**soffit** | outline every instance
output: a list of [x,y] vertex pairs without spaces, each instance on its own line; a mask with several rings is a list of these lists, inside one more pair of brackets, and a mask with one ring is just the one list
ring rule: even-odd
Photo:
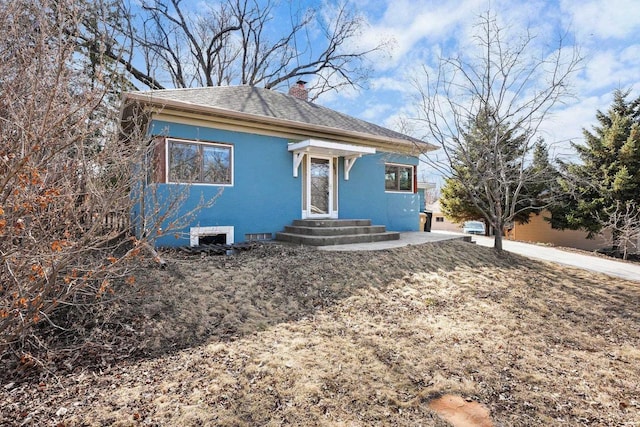
[[368,154],[373,154],[377,151],[375,148],[329,141],[313,139],[308,139],[300,142],[289,144],[288,151],[298,153],[303,152],[314,155],[334,157],[359,157]]

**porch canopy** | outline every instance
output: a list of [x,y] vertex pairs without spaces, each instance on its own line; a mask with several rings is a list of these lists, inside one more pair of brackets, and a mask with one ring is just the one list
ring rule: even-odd
[[350,171],[357,159],[366,154],[373,154],[376,152],[375,148],[314,139],[308,139],[300,142],[289,144],[288,151],[293,152],[293,176],[298,178],[298,173],[299,167],[305,154],[329,157],[344,157],[344,179],[348,180]]

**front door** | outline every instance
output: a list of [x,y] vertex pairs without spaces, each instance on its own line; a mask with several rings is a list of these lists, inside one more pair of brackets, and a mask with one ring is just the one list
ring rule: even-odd
[[332,160],[328,158],[310,157],[308,180],[308,196],[309,204],[307,211],[309,217],[330,217],[333,210],[332,202],[333,198],[333,164]]
[[337,191],[338,179],[338,158],[334,157],[308,154],[306,154],[302,163],[303,184],[302,205],[302,218],[338,218],[338,195]]

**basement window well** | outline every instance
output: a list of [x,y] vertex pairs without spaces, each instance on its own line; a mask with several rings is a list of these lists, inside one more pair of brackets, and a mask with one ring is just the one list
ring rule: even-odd
[[198,241],[198,246],[207,245],[225,245],[226,243],[226,234],[217,234],[215,235],[199,236]]
[[219,244],[234,244],[234,226],[212,226],[210,227],[190,227],[190,246],[193,247],[202,245]]

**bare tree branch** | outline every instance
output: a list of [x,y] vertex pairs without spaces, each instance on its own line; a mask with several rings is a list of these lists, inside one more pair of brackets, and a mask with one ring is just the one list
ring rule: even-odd
[[535,55],[534,36],[527,30],[514,42],[510,42],[504,28],[498,26],[495,16],[489,11],[480,16],[474,41],[477,50],[465,55],[441,59],[438,68],[433,72],[424,66],[423,73],[414,80],[419,96],[419,116],[417,120],[426,127],[427,137],[440,145],[445,160],[428,155],[430,165],[445,175],[459,180],[479,213],[495,230],[495,248],[501,251],[503,226],[528,209],[543,207],[540,200],[533,201],[525,190],[542,177],[539,171],[535,172],[529,167],[539,128],[554,106],[570,95],[570,80],[582,62],[577,49],[565,49],[563,36],[551,54]]
[[[161,233],[171,232],[173,226],[185,220],[184,216],[167,217],[157,212],[177,212],[182,198],[163,193],[162,206],[156,206],[150,190],[145,195],[148,208],[140,218],[131,218],[134,206],[144,202],[137,197],[146,178],[145,159],[149,146],[142,114],[132,114],[131,120],[137,124],[118,133],[119,110],[114,103],[114,89],[122,86],[122,78],[113,67],[118,63],[102,47],[109,38],[76,37],[91,28],[98,29],[87,17],[87,4],[74,0],[9,0],[0,3],[0,358],[4,368],[6,358],[16,354],[30,354],[25,342],[35,337],[36,326],[43,322],[54,323],[52,315],[63,307],[84,307],[104,301],[117,289],[130,288],[135,278],[132,273],[143,257],[143,250]],[[141,233],[135,237],[131,231],[131,222],[139,224]],[[203,200],[188,216],[200,207],[211,205],[215,200]],[[91,42],[93,55],[86,55],[86,42]]]
[[[121,64],[134,80],[153,89],[163,88],[169,85],[176,87],[207,86],[226,84],[243,84],[274,89],[302,77],[311,80],[310,88],[315,97],[324,92],[345,86],[360,87],[368,77],[369,70],[367,60],[370,54],[386,49],[386,43],[382,42],[367,48],[358,48],[356,42],[364,25],[364,20],[347,8],[346,2],[324,9],[323,13],[311,8],[286,10],[274,0],[227,0],[206,6],[196,11],[194,2],[181,0],[144,0],[138,4],[131,1],[119,2],[105,0],[118,12],[109,23],[117,36],[110,37],[109,42],[95,47],[115,61]],[[78,35],[86,41],[96,38],[97,30]],[[311,40],[312,29],[321,29],[320,40]],[[288,13],[289,22],[281,18]]]

